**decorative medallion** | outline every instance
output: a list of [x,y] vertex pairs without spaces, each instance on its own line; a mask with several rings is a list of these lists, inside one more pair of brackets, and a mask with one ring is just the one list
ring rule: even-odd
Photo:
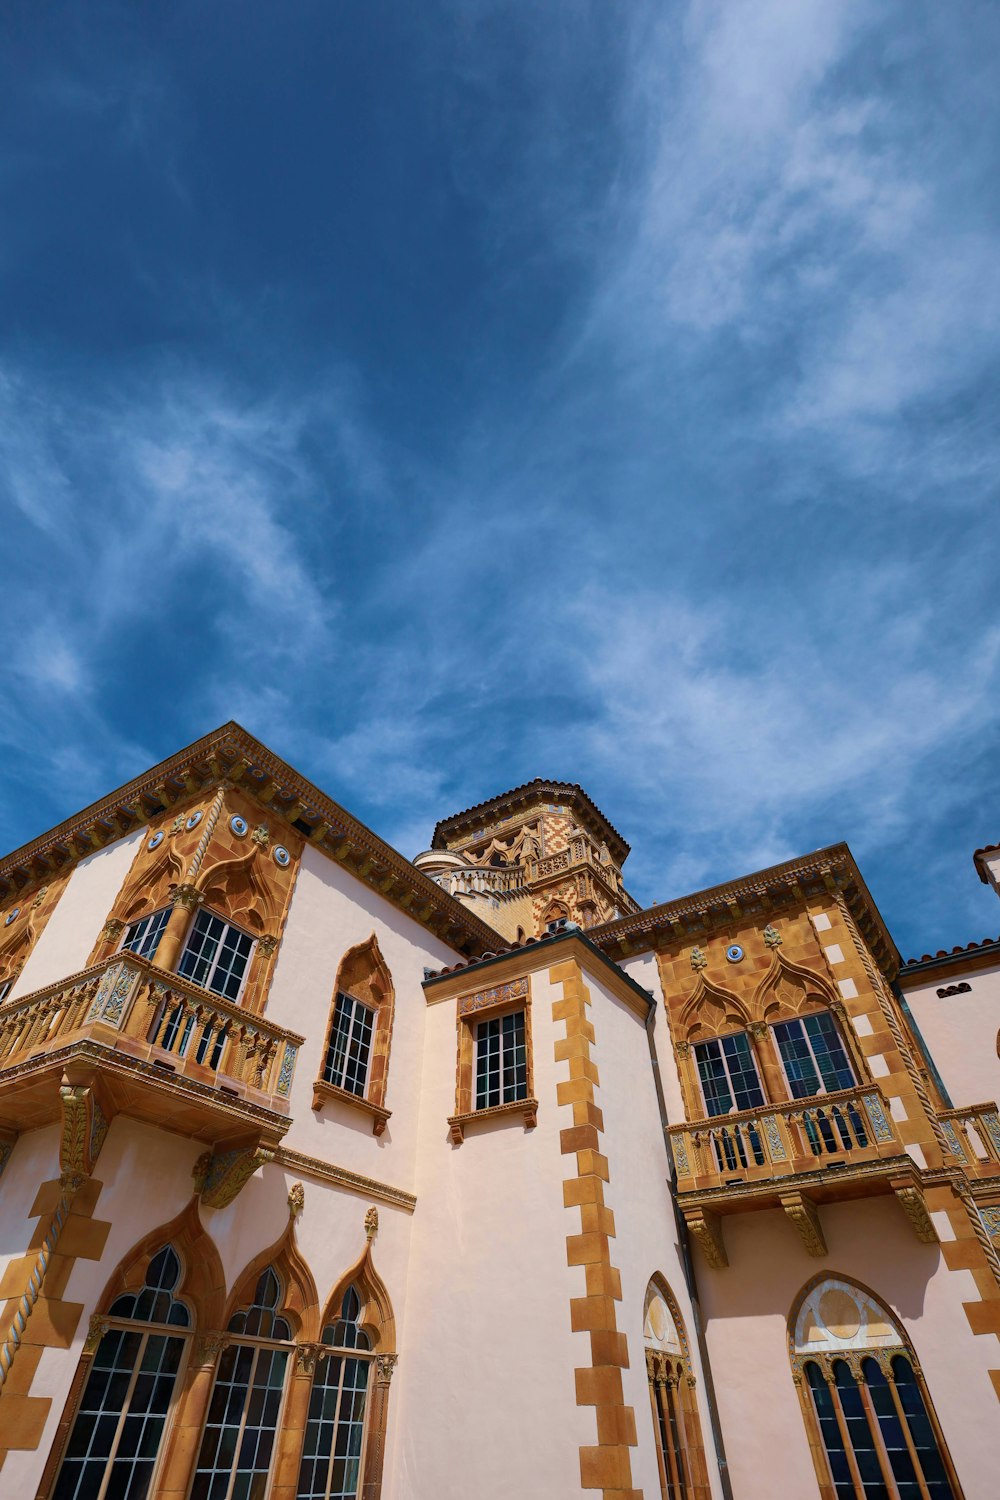
[[230,830],[239,838],[245,837],[249,830],[249,826],[247,822],[243,817],[234,814],[230,819]]
[[147,845],[147,849],[151,851],[156,849],[163,841],[164,837],[164,833],[161,829],[149,839]]
[[193,830],[199,823],[203,816],[203,810],[198,810],[189,817],[186,822],[186,826],[187,830]]
[[281,868],[287,868],[291,861],[291,857],[288,850],[282,846],[276,845],[272,852],[275,863]]
[[698,971],[707,967],[707,957],[700,947],[698,945],[692,949],[690,957],[691,966],[693,970]]
[[10,926],[20,913],[20,907],[14,907],[8,914],[5,920],[5,926]]
[[726,950],[726,959],[731,963],[739,963],[745,956],[744,950],[739,944],[732,944]]

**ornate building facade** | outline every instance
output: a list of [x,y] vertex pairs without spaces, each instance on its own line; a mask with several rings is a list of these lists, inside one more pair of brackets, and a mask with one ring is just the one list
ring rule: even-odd
[[[903,963],[844,844],[644,910],[622,883],[628,844],[578,786],[538,780],[439,822],[428,851],[410,863],[236,724],[228,724],[0,862],[0,1494],[50,1500],[439,1500],[556,1500],[595,1492],[610,1500],[993,1500],[1000,1491],[1000,1063],[1000,941]],[[999,887],[1000,849],[977,852],[980,877]]]

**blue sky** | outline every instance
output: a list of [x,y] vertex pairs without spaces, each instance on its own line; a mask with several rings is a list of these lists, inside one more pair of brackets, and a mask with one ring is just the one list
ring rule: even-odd
[[994,897],[977,882],[970,851],[1000,839],[997,376],[1000,359],[1000,7],[966,0],[718,0],[630,5],[468,1],[95,4],[10,5],[0,23],[0,447],[5,645],[0,691],[0,846],[12,848],[227,718],[235,717],[409,855],[426,846],[436,818],[538,774],[580,781],[634,845],[626,873],[639,900],[667,899],[845,837],[906,955],[1000,930]]

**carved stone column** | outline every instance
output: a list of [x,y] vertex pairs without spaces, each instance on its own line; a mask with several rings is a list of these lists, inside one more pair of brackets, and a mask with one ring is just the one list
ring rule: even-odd
[[776,1058],[770,1035],[770,1028],[763,1020],[750,1023],[749,1030],[752,1047],[766,1097],[770,1103],[784,1103],[788,1098],[788,1089],[781,1069]]
[[295,1500],[304,1439],[308,1416],[314,1376],[318,1359],[324,1356],[325,1346],[313,1343],[296,1344],[294,1367],[278,1434],[278,1443],[275,1464],[275,1477],[269,1500]]
[[152,961],[158,968],[172,972],[176,966],[192,914],[203,901],[202,894],[191,885],[179,885],[173,893],[171,912]]
[[389,1393],[389,1387],[398,1356],[394,1353],[376,1354],[373,1373],[374,1383],[369,1391],[370,1411],[370,1434],[365,1457],[364,1478],[361,1493],[361,1500],[380,1500],[381,1495]]
[[196,1461],[220,1356],[229,1341],[229,1334],[212,1330],[196,1337],[177,1404],[175,1418],[170,1428],[163,1464],[157,1479],[156,1493],[159,1500],[183,1500],[187,1493]]

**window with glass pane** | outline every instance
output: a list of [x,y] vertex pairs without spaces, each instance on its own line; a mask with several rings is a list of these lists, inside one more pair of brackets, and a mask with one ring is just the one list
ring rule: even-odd
[[376,1012],[360,1001],[346,994],[338,994],[332,1023],[323,1076],[325,1081],[363,1097],[365,1092]]
[[476,1108],[480,1109],[527,1098],[527,1079],[524,1011],[518,1011],[478,1022],[476,1033]]
[[170,914],[169,907],[153,913],[130,924],[126,930],[121,946],[121,951],[129,951],[150,959],[154,956]]
[[695,1044],[694,1051],[708,1115],[714,1116],[761,1106],[766,1102],[760,1084],[749,1039],[744,1031],[721,1038]]
[[282,1400],[291,1339],[291,1327],[279,1311],[283,1288],[273,1269],[268,1267],[258,1280],[252,1304],[233,1315],[227,1329],[236,1337],[221,1354],[190,1497],[194,1500],[255,1500],[266,1493]]
[[176,1330],[191,1328],[189,1308],[173,1294],[181,1275],[180,1261],[171,1247],[166,1245],[150,1262],[142,1291],[119,1296],[107,1314],[112,1324],[97,1348],[58,1474],[51,1500],[146,1500],[150,1488],[186,1342]]
[[212,912],[202,909],[198,913],[179,965],[178,972],[195,983],[231,1001],[239,998],[254,943],[251,937]]
[[332,1352],[320,1354],[313,1382],[296,1500],[354,1500],[360,1489],[366,1404],[371,1365],[370,1339],[359,1326],[360,1300],[353,1286],[345,1293],[340,1320],[322,1330],[322,1343]]
[[856,1080],[842,1040],[832,1016],[826,1010],[804,1018],[775,1025],[773,1030],[793,1099],[811,1096],[821,1092],[832,1092],[853,1087]]

